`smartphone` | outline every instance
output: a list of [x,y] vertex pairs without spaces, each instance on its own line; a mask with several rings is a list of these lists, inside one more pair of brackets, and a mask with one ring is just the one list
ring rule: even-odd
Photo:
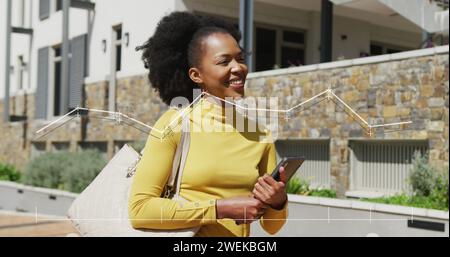
[[280,176],[279,171],[280,167],[284,167],[285,174],[288,182],[290,179],[300,167],[303,163],[305,161],[305,157],[303,156],[293,156],[291,157],[283,157],[283,158],[279,163],[272,173],[272,177],[277,181],[280,181]]

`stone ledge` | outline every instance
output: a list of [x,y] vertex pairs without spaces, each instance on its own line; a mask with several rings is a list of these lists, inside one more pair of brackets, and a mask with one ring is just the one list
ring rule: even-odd
[[449,212],[447,211],[428,209],[414,207],[385,204],[366,202],[355,200],[337,199],[296,195],[288,194],[288,198],[289,202],[294,203],[313,205],[334,207],[352,209],[395,214],[412,216],[413,217],[420,217],[440,219],[445,220],[449,220]]
[[63,196],[73,198],[77,198],[78,194],[66,191],[48,188],[44,188],[36,187],[31,186],[17,183],[8,181],[0,181],[0,187],[7,187],[15,189],[19,189],[28,191],[32,192],[48,194],[59,196]]
[[383,192],[367,191],[349,191],[345,192],[345,194],[346,197],[355,198],[367,198],[369,199],[383,197],[389,195],[389,194]]

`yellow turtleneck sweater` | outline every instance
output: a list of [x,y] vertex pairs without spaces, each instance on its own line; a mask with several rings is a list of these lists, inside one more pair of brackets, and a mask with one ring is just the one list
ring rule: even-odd
[[[250,224],[236,225],[233,219],[216,219],[216,200],[238,196],[250,196],[258,177],[266,173],[271,173],[276,166],[276,156],[275,147],[271,140],[261,142],[261,138],[271,136],[268,130],[253,132],[249,132],[246,125],[244,131],[225,118],[225,113],[231,110],[203,98],[193,106],[190,112],[190,145],[180,187],[180,196],[190,202],[182,204],[174,200],[161,198],[161,194],[171,172],[172,163],[177,145],[180,140],[181,121],[173,133],[161,140],[161,134],[153,130],[147,140],[143,155],[137,167],[132,186],[129,203],[129,214],[132,224],[136,228],[163,229],[174,229],[201,226],[196,236],[249,236]],[[271,234],[276,233],[284,225],[287,214],[287,203],[281,211],[269,208],[261,218],[260,223],[264,230]],[[164,130],[180,112],[174,109],[169,109],[157,122],[154,127],[159,130]],[[251,124],[251,120],[245,119],[245,124]]]

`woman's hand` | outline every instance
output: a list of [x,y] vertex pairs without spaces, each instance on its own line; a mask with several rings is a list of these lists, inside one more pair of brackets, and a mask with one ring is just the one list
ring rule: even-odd
[[282,209],[284,205],[287,200],[287,195],[285,189],[286,182],[286,177],[284,167],[280,167],[279,171],[280,173],[280,182],[278,182],[271,177],[273,176],[266,174],[259,178],[254,188],[253,193],[255,198],[259,200],[268,205],[274,209]]
[[248,224],[256,220],[263,215],[265,211],[268,206],[260,201],[252,197],[239,196],[231,198],[217,200],[216,205],[216,213],[217,219],[230,218],[235,220],[236,224]]

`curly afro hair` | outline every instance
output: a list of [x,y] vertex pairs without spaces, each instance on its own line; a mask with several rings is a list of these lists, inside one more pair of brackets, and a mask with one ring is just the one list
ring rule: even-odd
[[188,74],[189,68],[194,67],[198,64],[202,53],[201,44],[203,39],[212,34],[217,33],[228,33],[239,43],[241,35],[238,29],[233,25],[219,18],[185,12],[174,12],[162,18],[158,24],[154,35],[143,45],[136,48],[136,50],[143,50],[142,60],[144,61],[145,67],[149,69],[149,73],[148,77],[153,88],[158,91],[161,98],[168,106],[173,98],[181,96],[187,98],[191,103],[193,100],[193,89],[199,88],[190,78]]

